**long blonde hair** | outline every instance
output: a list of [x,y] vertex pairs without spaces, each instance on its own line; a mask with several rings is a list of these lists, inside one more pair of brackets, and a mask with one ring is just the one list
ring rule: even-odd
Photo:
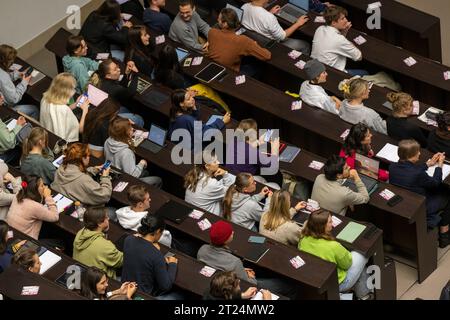
[[64,104],[68,104],[69,99],[74,95],[76,86],[76,81],[72,74],[66,72],[57,75],[53,80],[48,90],[43,94],[43,98],[46,102],[59,105]]
[[270,207],[267,213],[264,228],[270,231],[274,231],[275,230],[286,222],[291,221],[290,212],[290,196],[289,192],[280,190],[279,191],[275,191],[273,195],[270,203]]
[[354,78],[352,79],[346,79],[342,81],[339,85],[338,89],[344,93],[344,97],[348,100],[352,100],[360,98],[368,88],[369,87],[369,83],[365,80],[360,78]]

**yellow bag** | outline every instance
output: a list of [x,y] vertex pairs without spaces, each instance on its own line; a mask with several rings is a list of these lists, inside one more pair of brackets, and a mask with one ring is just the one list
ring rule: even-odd
[[228,106],[214,90],[207,86],[202,84],[197,84],[192,86],[187,90],[193,90],[197,92],[197,95],[205,97],[210,99],[221,106],[226,112],[231,112]]

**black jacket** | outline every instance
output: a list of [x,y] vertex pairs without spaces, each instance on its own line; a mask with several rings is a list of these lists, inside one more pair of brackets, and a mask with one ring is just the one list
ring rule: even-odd
[[130,104],[131,100],[135,94],[136,90],[137,80],[132,80],[130,86],[127,86],[128,80],[126,76],[124,76],[121,82],[115,80],[105,79],[101,80],[100,89],[105,92],[108,93],[109,97],[113,99],[121,105],[125,107]]
[[[130,14],[142,21],[143,19],[144,8],[140,2],[139,0],[130,0],[120,6],[121,8],[121,12],[124,13]],[[149,0],[144,0],[144,4],[145,8],[149,8]]]
[[110,52],[110,45],[114,44],[119,46],[125,48],[128,42],[128,28],[124,27],[117,31],[117,27],[101,18],[93,11],[88,17],[81,29],[80,33],[88,43],[92,44],[94,46],[91,49],[91,55],[99,53],[103,53]]
[[428,140],[428,149],[433,152],[445,152],[447,158],[450,157],[450,132],[446,132],[444,133],[440,131],[434,131],[430,133]]
[[427,144],[427,140],[424,134],[420,128],[408,121],[408,118],[399,118],[391,116],[387,118],[387,131],[389,136],[397,140],[412,139],[416,140],[421,146],[421,147],[426,148]]

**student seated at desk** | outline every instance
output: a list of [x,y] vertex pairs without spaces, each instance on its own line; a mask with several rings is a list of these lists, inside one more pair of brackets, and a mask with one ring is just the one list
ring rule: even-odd
[[[210,287],[203,297],[204,300],[247,300],[253,298],[257,294],[258,290],[256,287],[249,287],[246,291],[242,292],[240,286],[240,280],[237,276],[235,272],[222,272],[216,272],[211,279]],[[269,290],[265,290],[261,290],[263,296],[263,300],[272,300],[272,295]]]
[[392,115],[387,118],[386,122],[388,135],[393,138],[398,140],[411,139],[417,140],[424,149],[427,145],[427,139],[420,127],[413,124],[407,119],[413,114],[413,98],[409,94],[401,92],[399,93],[391,92],[387,94],[388,101],[392,104],[393,110]]
[[284,30],[279,23],[275,15],[273,15],[281,9],[280,6],[275,6],[269,11],[264,8],[268,4],[269,0],[253,0],[250,2],[245,4],[240,8],[243,10],[242,25],[247,29],[252,30],[268,38],[282,43],[288,47],[301,52],[306,55],[310,54],[311,47],[309,43],[302,40],[291,38],[290,37],[294,32],[308,22],[309,18],[306,15],[299,17],[297,21],[288,28]]
[[306,208],[306,203],[302,201],[297,203],[295,207],[291,207],[290,202],[291,198],[289,192],[280,190],[274,192],[271,198],[270,207],[268,211],[264,212],[261,218],[259,226],[259,232],[263,235],[270,238],[287,245],[292,245],[297,246],[302,228],[295,222],[291,220],[300,210]]
[[43,220],[44,221],[51,222],[55,222],[59,220],[59,213],[56,204],[51,195],[51,190],[45,185],[40,177],[34,176],[29,176],[27,177],[23,177],[22,188],[18,193],[15,199],[13,200],[7,216],[6,220],[10,226],[31,237],[38,240]]
[[90,81],[91,84],[108,94],[110,98],[116,101],[120,106],[119,112],[122,117],[129,119],[135,123],[139,127],[144,127],[144,121],[142,117],[136,114],[131,113],[127,107],[132,101],[133,96],[137,93],[137,79],[132,79],[130,85],[128,85],[128,81],[133,72],[138,72],[135,65],[132,61],[127,62],[122,80],[120,64],[116,59],[107,59],[100,64],[98,70],[91,76]]
[[118,296],[125,295],[127,300],[132,300],[134,295],[137,290],[137,286],[136,283],[130,282],[124,282],[119,289],[113,291],[107,292],[108,284],[108,279],[107,274],[103,271],[95,267],[91,267],[81,274],[81,289],[80,294],[90,300],[114,300]]
[[309,5],[310,11],[312,11],[321,14],[319,13],[323,13],[326,9],[326,8],[334,6],[334,5],[328,2],[322,2],[319,0],[309,0]]
[[[27,89],[33,75],[26,76],[24,72],[20,72],[16,70],[11,71],[10,69],[14,63],[14,62],[17,57],[17,50],[10,46],[4,44],[0,46],[0,96],[3,96],[3,100],[0,104],[0,107],[4,103],[15,110],[31,117],[39,121],[39,112],[36,106],[32,105],[18,105]],[[20,83],[16,86],[14,82],[21,79]]]
[[205,163],[200,165],[196,165],[188,172],[184,178],[184,186],[186,190],[185,197],[185,201],[216,215],[221,216],[223,212],[222,201],[228,189],[235,181],[236,178],[223,169],[219,167],[219,162],[216,157],[204,157],[204,158]]
[[350,252],[334,239],[331,233],[333,228],[332,223],[332,216],[330,212],[323,210],[319,210],[311,213],[307,222],[302,232],[302,235],[298,245],[298,249],[316,256],[325,260],[336,264],[337,268],[339,287],[339,292],[344,293],[353,289],[358,299],[366,299],[370,297],[371,290],[367,287],[368,279],[368,275],[366,271],[366,266],[368,259],[359,253],[355,251]]
[[[220,29],[213,28],[209,31],[208,36],[209,49],[208,50],[207,56],[218,63],[239,73],[241,69],[241,59],[244,57],[251,56],[264,61],[271,59],[271,52],[268,50],[259,46],[257,42],[244,35],[236,35],[236,31],[240,25],[236,12],[232,9],[228,8],[224,8],[220,13],[218,19],[218,24]],[[247,65],[242,67],[242,72],[247,75],[253,76],[257,73],[255,66]]]
[[150,6],[144,11],[143,16],[143,22],[149,29],[157,34],[168,34],[172,23],[172,21],[169,16],[165,13],[161,12],[161,9],[165,7],[165,0],[149,0]]
[[11,247],[7,243],[9,239],[8,234],[9,230],[9,226],[5,221],[1,220],[0,221],[0,274],[10,266],[12,258],[13,258],[14,254]]
[[[370,199],[368,192],[364,184],[361,180],[357,171],[349,167],[343,158],[334,155],[327,160],[324,169],[325,174],[321,174],[316,177],[313,188],[311,198],[319,203],[320,207],[340,215],[345,215],[348,207],[361,204],[368,203]],[[351,179],[355,184],[358,191],[356,192],[352,191],[349,187],[342,185],[345,179]]]
[[69,73],[61,73],[54,78],[48,90],[44,93],[41,101],[40,116],[40,121],[42,126],[68,142],[75,142],[79,140],[79,134],[83,132],[85,119],[89,109],[89,101],[88,99],[83,103],[80,106],[82,114],[79,122],[73,111],[77,106],[78,101],[80,100],[81,96],[77,99],[77,101],[69,106],[68,102],[74,95],[76,91],[76,79]]
[[210,27],[200,16],[195,10],[195,6],[192,0],[179,0],[179,12],[172,23],[169,33],[169,37],[174,41],[180,42],[189,49],[192,50],[207,52],[208,50],[208,44],[205,40],[199,41],[199,32],[207,39]]
[[52,151],[48,146],[48,133],[43,127],[34,127],[27,139],[24,140],[22,148],[22,155],[20,171],[24,174],[30,176],[34,175],[42,178],[45,185],[49,185],[53,182],[56,171],[55,167],[53,164],[54,156]]
[[[172,107],[170,111],[170,117],[171,121],[168,134],[171,141],[175,143],[180,142],[174,139],[172,134],[177,133],[183,134],[180,140],[184,147],[193,149],[194,145],[194,122],[199,121],[199,111],[196,105],[195,96],[195,91],[179,89],[172,92]],[[206,132],[209,129],[215,129],[222,130],[231,120],[231,113],[226,113],[223,117],[223,119],[216,119],[212,124],[208,125],[201,123],[202,133]],[[185,137],[184,133],[189,133],[190,141],[185,141],[184,137]]]
[[85,205],[94,206],[104,205],[109,202],[112,192],[111,176],[109,176],[110,168],[104,170],[98,182],[94,180],[93,176],[98,174],[100,167],[88,167],[90,160],[90,153],[87,145],[79,143],[74,143],[68,147],[65,153],[65,157],[62,164],[57,170],[54,181],[50,187],[55,191],[61,193],[66,196]]
[[[21,190],[20,178],[16,178],[8,172],[9,168],[4,162],[0,162],[0,220],[6,220],[7,214],[9,210],[10,206],[12,202],[15,198],[17,193]],[[11,183],[13,188],[13,193],[5,186]]]
[[154,44],[150,40],[150,35],[147,31],[145,26],[134,26],[129,29],[128,36],[128,43],[126,52],[125,57],[125,61],[133,61],[137,69],[141,73],[151,78],[153,73],[154,63],[152,56],[154,49]]
[[96,267],[105,272],[109,278],[116,279],[116,270],[122,267],[123,261],[123,253],[117,249],[113,242],[106,239],[106,234],[109,229],[109,220],[107,207],[89,207],[83,217],[84,226],[76,235],[73,244],[73,258],[81,263],[91,267]]
[[[256,182],[253,176],[248,173],[239,173],[236,177],[234,184],[229,187],[225,195],[223,202],[223,218],[250,230],[257,232],[258,228],[257,225],[261,219],[262,214],[267,211],[270,205],[272,195],[272,191],[268,187],[264,187],[259,194],[252,195],[256,189]],[[262,201],[265,200],[264,209],[262,206]]]
[[[141,220],[147,216],[151,201],[150,194],[148,188],[142,185],[132,185],[129,189],[127,194],[127,198],[130,205],[117,210],[116,213],[119,223],[123,228],[132,230],[136,232],[141,225]],[[164,230],[159,242],[160,243],[166,246],[171,247],[172,239],[172,235],[168,230]]]
[[183,297],[177,292],[171,290],[176,278],[178,259],[173,256],[165,258],[160,251],[160,246],[158,243],[162,235],[165,228],[165,224],[164,219],[155,215],[149,214],[141,220],[141,225],[138,229],[138,235],[130,235],[125,239],[124,246],[124,259],[122,275],[122,281],[132,281],[136,282],[140,290],[148,294],[155,296],[160,300],[179,300]]
[[431,132],[428,138],[428,149],[433,152],[444,152],[447,156],[450,156],[450,112],[448,111],[437,116],[438,129]]
[[88,16],[81,29],[80,34],[88,43],[95,44],[95,48],[91,48],[93,56],[99,53],[107,53],[111,52],[112,56],[122,61],[124,60],[124,54],[123,50],[126,46],[128,42],[128,28],[132,28],[132,23],[128,21],[122,24],[122,20],[120,6],[115,0],[105,0],[99,8]]
[[[443,179],[442,170],[445,158],[445,154],[439,153],[436,154],[424,164],[419,164],[420,152],[420,145],[415,140],[403,140],[399,142],[398,151],[398,155],[400,159],[398,163],[392,163],[389,168],[390,174],[390,183],[422,195],[426,197],[426,202],[427,222],[428,228],[432,229],[439,226],[439,247],[444,248],[450,244],[450,231],[449,227],[450,221],[450,194],[447,188],[443,184]],[[428,167],[436,166],[432,178],[427,173]]]
[[88,49],[86,42],[82,36],[71,35],[67,41],[66,47],[67,55],[64,56],[62,62],[64,67],[64,71],[72,74],[77,81],[77,85],[76,89],[79,94],[85,92],[87,86],[89,81],[90,75],[98,69],[99,64],[100,63],[87,57]]
[[[339,156],[346,159],[347,165],[352,169],[356,169],[356,153],[371,158],[375,155],[373,151],[371,146],[372,140],[372,135],[370,131],[369,127],[362,123],[358,123],[351,128],[349,133],[344,142],[343,147],[340,152]],[[382,181],[389,181],[389,172],[383,169],[379,169],[378,174],[378,179]]]
[[12,260],[12,264],[32,273],[39,274],[42,264],[39,257],[37,253],[34,249],[26,248],[23,249],[18,251],[14,256]]
[[355,61],[359,61],[362,60],[362,53],[351,41],[346,38],[348,32],[352,26],[352,23],[347,20],[348,11],[340,6],[333,6],[331,7],[327,7],[324,13],[324,18],[327,24],[317,28],[314,35],[312,48],[311,57],[316,59],[325,64],[342,71],[347,72],[353,76],[358,75],[362,76],[368,74],[367,71],[361,70],[346,70],[347,58],[350,58]]
[[264,136],[257,138],[258,130],[257,122],[253,119],[243,119],[239,124],[234,139],[234,143],[227,145],[227,161],[226,166],[232,174],[237,174],[241,172],[246,172],[252,174],[258,182],[266,184],[270,180],[270,187],[279,190],[282,182],[281,174],[277,173],[270,175],[263,175],[264,169],[269,168],[278,160],[280,142],[278,138],[271,138],[270,143],[271,144],[270,153],[264,153],[260,150],[260,146],[264,144]]
[[134,130],[129,120],[119,117],[117,117],[111,121],[109,129],[109,137],[106,141],[104,147],[105,159],[111,161],[112,165],[132,176],[140,179],[146,183],[158,188],[162,187],[162,182],[161,178],[154,176],[149,176],[147,171],[145,170],[147,166],[147,161],[143,159],[138,163],[136,165],[136,161],[132,139]]
[[340,118],[352,124],[356,124],[361,122],[365,124],[375,131],[383,134],[387,134],[386,121],[382,119],[376,111],[367,107],[362,103],[369,98],[370,90],[370,83],[360,78],[354,78],[352,79],[346,79],[339,84],[339,90],[344,93],[345,100],[343,101],[339,110],[339,114]]
[[[9,130],[6,124],[0,119],[0,160],[1,160],[9,164],[15,164],[20,157],[20,149],[17,145],[17,139],[20,134],[20,132],[27,122],[23,116],[18,116],[16,124],[12,130]],[[1,93],[0,96],[0,107],[1,107],[3,100]]]
[[300,91],[300,96],[302,100],[308,104],[319,108],[334,114],[338,114],[341,104],[341,100],[334,96],[329,96],[320,84],[325,83],[327,80],[328,74],[324,65],[317,60],[313,59],[307,62],[304,68],[308,80],[304,81],[301,86]]
[[124,13],[130,14],[140,20],[142,20],[144,12],[144,8],[148,8],[149,6],[149,1],[152,1],[150,0],[143,0],[144,6],[142,5],[140,0],[129,0],[125,1],[121,1],[121,6],[120,4],[121,12]]
[[175,48],[169,44],[166,44],[159,52],[158,56],[158,60],[155,67],[155,80],[159,83],[174,90],[177,89],[185,89],[189,86],[187,80],[182,73],[180,64],[178,60],[177,54]]

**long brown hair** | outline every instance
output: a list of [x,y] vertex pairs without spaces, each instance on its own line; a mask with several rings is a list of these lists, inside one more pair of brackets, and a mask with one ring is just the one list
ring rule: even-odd
[[2,44],[4,45],[0,45],[0,68],[9,73],[9,69],[14,62],[17,56],[17,50],[14,48],[8,45]]
[[264,225],[264,228],[270,231],[275,231],[278,227],[291,220],[290,213],[290,196],[289,192],[280,190],[279,191],[275,191],[272,197],[269,210],[266,216],[266,221]]
[[231,207],[234,195],[237,193],[242,193],[244,188],[250,186],[250,179],[252,175],[248,173],[239,173],[236,177],[235,183],[229,187],[227,191],[223,200],[223,217],[227,220],[231,220]]
[[111,122],[109,128],[109,137],[117,141],[122,142],[126,144],[132,149],[134,149],[133,145],[132,144],[131,138],[129,135],[129,130],[133,127],[128,119],[122,118],[118,116],[111,120]]
[[40,141],[44,141],[44,144],[42,152],[44,157],[48,156],[47,155],[48,139],[48,133],[44,128],[40,127],[34,127],[31,131],[30,135],[24,141],[22,147],[22,159],[26,159],[33,147],[37,146]]
[[87,144],[78,143],[74,143],[70,145],[69,146],[65,152],[65,157],[62,165],[64,169],[66,169],[68,164],[72,164],[78,166],[81,172],[86,172],[86,168],[82,160],[84,158],[90,155],[90,153],[89,148]]
[[110,98],[107,98],[99,104],[96,108],[92,108],[86,115],[85,123],[83,135],[83,143],[89,143],[91,137],[95,132],[96,129],[100,128],[105,120],[109,120],[109,122],[118,115],[120,107],[117,102]]
[[193,192],[195,192],[196,189],[199,181],[201,179],[202,175],[204,175],[208,176],[208,173],[205,164],[197,164],[185,175],[184,180],[184,188],[189,190]]
[[331,212],[321,209],[311,213],[303,230],[302,229],[301,238],[307,237],[311,237],[317,239],[332,240],[336,240],[331,234],[326,232],[326,226],[328,222],[329,217],[331,216]]

